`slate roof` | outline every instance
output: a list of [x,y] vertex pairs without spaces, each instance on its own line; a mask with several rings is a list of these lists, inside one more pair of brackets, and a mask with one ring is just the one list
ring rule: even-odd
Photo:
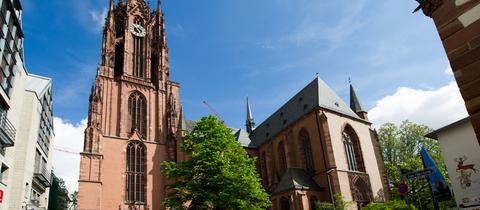
[[[242,146],[245,147],[255,148],[252,144],[250,139],[249,136],[248,132],[242,129],[231,128],[232,132],[232,133],[235,137],[236,140],[241,143]],[[180,130],[181,129],[188,132],[191,132],[196,123],[196,121],[192,120],[188,120],[183,117],[182,116],[181,126]]]
[[182,117],[181,125],[180,129],[188,132],[192,131],[194,126],[196,123],[197,122],[193,120],[189,120]]
[[362,106],[358,97],[357,96],[352,84],[350,84],[350,107],[353,111],[357,113],[360,112],[364,111],[364,110]]
[[311,177],[304,169],[300,168],[288,168],[281,179],[279,184],[278,185],[275,189],[273,193],[274,194],[282,192],[289,190],[296,189],[308,190],[321,189]]
[[254,147],[251,142],[248,132],[242,129],[233,129],[234,134],[237,141],[241,143],[241,145],[245,147],[249,147],[253,148]]
[[363,121],[323,80],[319,77],[317,77],[309,84],[294,96],[273,114],[269,117],[252,132],[251,138],[253,146],[257,147],[261,145],[277,134],[279,132],[317,107],[320,107],[340,113],[351,117]]

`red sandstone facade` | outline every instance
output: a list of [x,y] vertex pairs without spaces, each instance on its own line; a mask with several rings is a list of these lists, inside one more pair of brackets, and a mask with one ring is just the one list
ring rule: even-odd
[[421,7],[425,15],[433,18],[449,60],[459,88],[465,102],[466,106],[468,112],[479,142],[480,144],[480,49],[480,0],[426,0]]
[[162,209],[162,201],[165,196],[167,181],[161,174],[160,166],[163,161],[177,159],[176,145],[181,112],[179,101],[179,84],[169,80],[168,51],[164,26],[164,18],[160,7],[152,13],[144,0],[134,0],[120,1],[117,5],[111,0],[110,7],[103,34],[102,59],[91,94],[87,128],[85,132],[85,144],[81,159],[79,185],[78,208],[82,210],[115,209]]
[[[358,209],[367,204],[374,201],[384,201],[389,198],[387,180],[383,160],[376,133],[367,118],[367,114],[363,109],[351,85],[351,102],[350,107],[339,98],[328,85],[319,78],[316,78],[256,128],[250,129],[254,124],[252,119],[247,119],[247,130],[253,130],[249,136],[251,143],[244,138],[240,140],[251,156],[257,156],[258,160],[257,166],[264,187],[271,196],[272,204],[272,209],[283,210],[313,210],[315,201],[331,202],[332,194],[340,193],[348,201],[353,201],[349,209]],[[251,117],[250,108],[247,104],[247,116]]]

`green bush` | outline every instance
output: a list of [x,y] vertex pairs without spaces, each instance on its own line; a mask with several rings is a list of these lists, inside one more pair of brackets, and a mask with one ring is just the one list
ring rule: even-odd
[[[393,200],[395,201],[391,201],[384,203],[372,203],[361,209],[364,210],[406,210],[408,209],[406,203],[402,200]],[[417,208],[412,205],[411,206],[411,210],[417,210]]]
[[[336,210],[345,210],[351,203],[352,202],[347,202],[341,194],[342,193],[336,193],[334,196]],[[333,204],[326,202],[317,202],[315,208],[317,210],[333,210],[334,208]]]
[[332,210],[334,209],[333,204],[325,202],[317,202],[315,208],[315,210]]

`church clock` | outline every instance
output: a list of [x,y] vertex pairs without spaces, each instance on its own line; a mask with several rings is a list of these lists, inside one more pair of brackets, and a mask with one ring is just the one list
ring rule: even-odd
[[129,31],[134,35],[138,37],[145,37],[146,35],[146,29],[142,26],[138,24],[133,24],[129,26]]

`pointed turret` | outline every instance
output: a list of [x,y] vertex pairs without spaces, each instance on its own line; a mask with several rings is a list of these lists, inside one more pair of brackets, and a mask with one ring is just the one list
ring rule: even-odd
[[361,118],[368,121],[368,118],[367,113],[363,108],[357,95],[350,79],[349,78],[350,88],[350,108]]
[[160,14],[162,14],[161,3],[161,1],[159,0],[157,2],[157,12]]
[[110,0],[109,10],[111,13],[114,9],[115,5],[114,0]]
[[180,116],[179,123],[178,128],[179,126],[178,130],[182,132],[187,131],[187,125],[186,120],[184,115],[183,106],[181,106],[180,109]]
[[246,129],[249,134],[251,134],[255,128],[255,124],[251,109],[249,101],[249,99],[247,96],[247,114],[246,125]]

